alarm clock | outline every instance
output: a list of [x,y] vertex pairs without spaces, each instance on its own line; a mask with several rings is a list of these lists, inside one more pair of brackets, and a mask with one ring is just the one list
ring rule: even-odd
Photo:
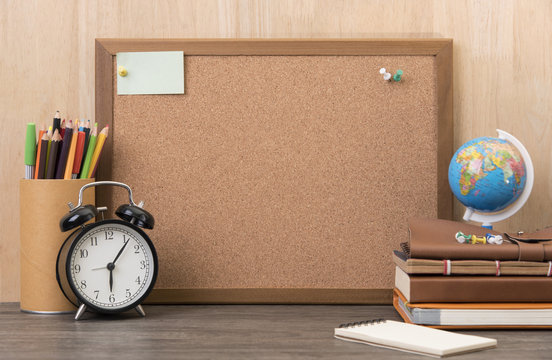
[[[67,299],[79,308],[74,319],[78,321],[87,309],[101,313],[112,314],[134,309],[141,315],[146,316],[141,303],[151,291],[156,281],[158,270],[158,260],[155,248],[150,238],[142,229],[154,229],[154,217],[142,208],[144,203],[134,204],[131,188],[123,183],[108,181],[88,183],[80,189],[78,203],[76,207],[69,203],[70,210],[60,221],[60,230],[65,232],[75,229],[67,238],[58,253],[56,269],[56,274],[59,286]],[[129,204],[124,204],[118,207],[115,213],[120,219],[110,219],[86,224],[108,208],[82,204],[82,196],[85,189],[101,185],[110,185],[126,188],[129,195]]]

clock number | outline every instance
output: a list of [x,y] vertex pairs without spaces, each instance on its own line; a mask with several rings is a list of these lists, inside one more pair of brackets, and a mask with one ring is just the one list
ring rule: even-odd
[[79,264],[75,264],[73,268],[75,273],[78,274],[80,271],[81,270],[81,266]]
[[145,269],[146,267],[146,265],[145,260],[141,260],[140,263],[141,267],[140,265],[140,269]]
[[126,297],[129,298],[131,297],[132,293],[131,294],[130,289],[127,288],[126,291]]
[[98,237],[92,237],[91,240],[91,246],[96,246],[98,245],[97,238]]
[[87,285],[85,280],[82,280],[81,283],[81,287],[82,289],[86,289]]
[[107,231],[105,232],[106,240],[113,240],[113,231]]
[[139,275],[135,281],[139,286],[141,283],[140,277]]
[[80,258],[87,258],[88,256],[88,250],[86,249],[81,249],[80,252]]
[[98,299],[99,291],[100,290],[96,290],[94,291],[95,295],[95,299]]
[[109,300],[112,304],[113,303],[115,302],[115,297],[113,293],[111,295],[110,293]]
[[135,246],[134,244],[134,249],[135,249],[134,253],[136,254],[140,254],[139,253],[140,246],[136,244]]

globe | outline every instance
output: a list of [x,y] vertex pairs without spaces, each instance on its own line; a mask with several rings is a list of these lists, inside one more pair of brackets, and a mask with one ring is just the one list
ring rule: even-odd
[[453,193],[463,205],[476,211],[485,213],[501,211],[517,200],[525,187],[527,179],[527,174],[525,162],[519,150],[510,142],[504,139],[488,137],[480,137],[467,142],[456,151],[449,165],[448,180]]

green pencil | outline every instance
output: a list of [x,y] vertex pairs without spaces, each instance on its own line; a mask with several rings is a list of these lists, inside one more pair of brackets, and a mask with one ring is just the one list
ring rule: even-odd
[[98,123],[95,123],[95,125],[91,132],[90,139],[88,145],[87,152],[86,150],[86,155],[79,178],[82,179],[86,179],[88,174],[91,161],[96,143],[97,137],[97,131]]
[[26,136],[25,151],[25,156],[24,160],[25,164],[25,179],[33,179],[35,170],[36,158],[36,149],[37,145],[36,134],[36,128],[35,123],[28,123],[27,126]]

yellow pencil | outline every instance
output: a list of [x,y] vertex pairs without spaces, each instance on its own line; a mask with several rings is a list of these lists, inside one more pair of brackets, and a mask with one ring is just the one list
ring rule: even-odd
[[109,128],[108,124],[100,133],[98,136],[97,141],[92,158],[87,178],[91,178],[94,177],[96,172],[99,161],[99,158],[105,142],[108,135]]
[[73,128],[73,136],[72,136],[67,160],[66,165],[64,176],[64,179],[72,179],[72,172],[74,161],[75,154],[78,135],[78,119],[74,121]]

